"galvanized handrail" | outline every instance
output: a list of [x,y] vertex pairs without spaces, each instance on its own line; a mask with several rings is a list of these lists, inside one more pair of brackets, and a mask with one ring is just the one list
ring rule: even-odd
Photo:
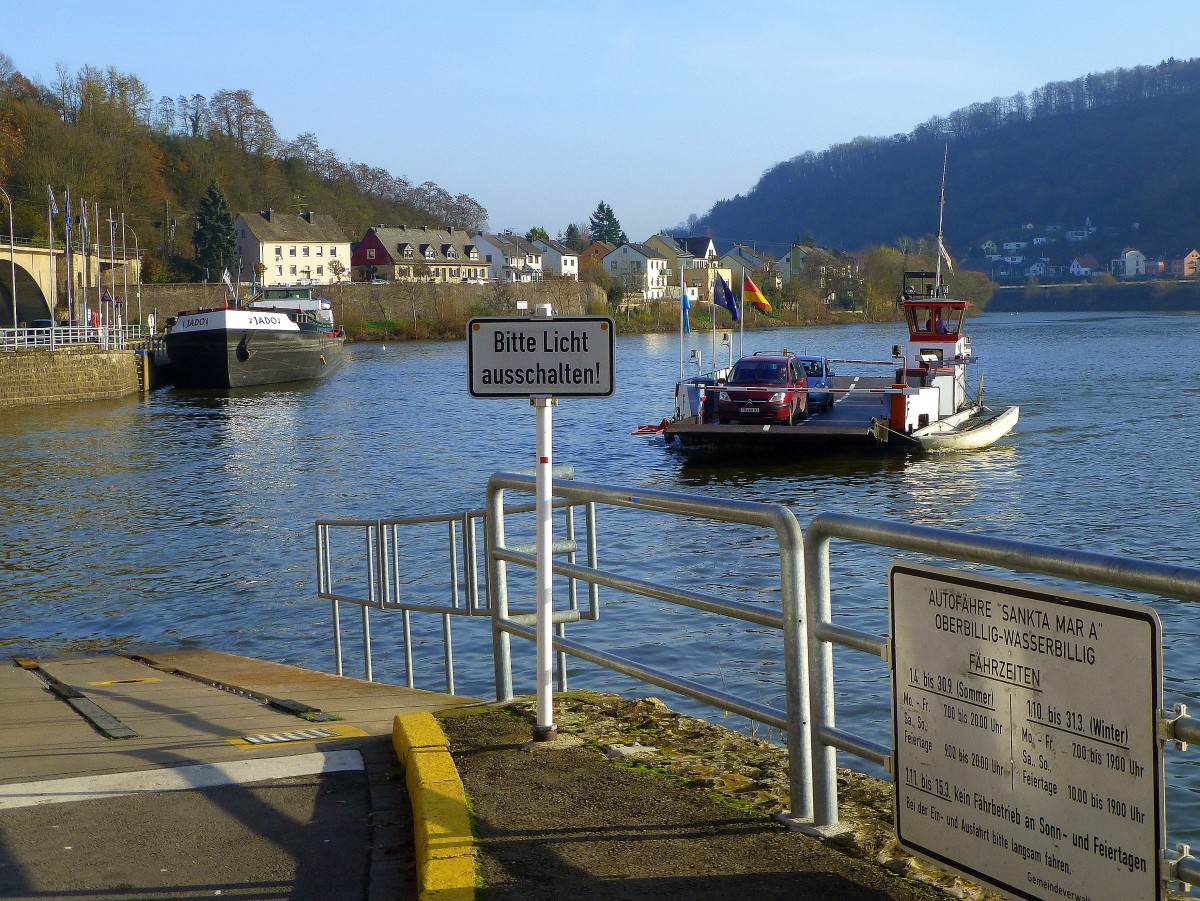
[[[320,519],[315,522],[318,598],[331,602],[333,626],[335,672],[340,676],[344,672],[340,609],[341,603],[360,607],[365,679],[374,679],[370,610],[401,611],[406,686],[416,687],[412,651],[411,613],[415,611],[442,615],[443,632],[444,682],[446,692],[454,693],[454,667],[451,616],[490,616],[490,612],[481,601],[479,566],[478,527],[485,514],[483,510],[379,519]],[[440,604],[400,597],[401,549],[399,529],[405,526],[446,524],[448,556],[448,600]],[[356,595],[334,590],[334,563],[330,530],[343,529],[360,532],[360,555],[354,558],[356,567],[365,557],[365,592]],[[599,619],[598,594],[594,586],[590,592],[588,609],[579,612],[578,619]],[[563,511],[566,535],[572,540],[574,535],[573,506],[564,501],[554,505]],[[595,542],[594,510],[588,510],[589,553],[594,554]],[[572,466],[555,467],[556,478],[569,479],[574,475]],[[574,579],[568,587],[571,609],[579,610]],[[505,512],[511,514],[534,511],[533,504],[509,507]],[[565,691],[566,666],[560,666],[559,687]],[[574,563],[574,546],[563,551]]]
[[[837,824],[836,750],[843,750],[890,769],[891,748],[835,728],[832,644],[838,644],[887,658],[887,637],[835,626],[831,623],[830,541],[834,538],[998,567],[1011,571],[1038,574],[1192,601],[1200,600],[1200,569],[1044,545],[844,514],[821,513],[811,521],[804,540],[812,717],[812,761],[815,811],[814,824],[820,828]],[[1194,721],[1184,716],[1174,724],[1173,739],[1192,741],[1200,731]]]
[[[553,483],[553,497],[574,504],[598,504],[756,526],[773,531],[779,544],[781,613],[765,613],[760,607],[634,578],[619,573],[567,563],[554,563],[553,573],[627,592],[780,629],[783,633],[786,712],[638,663],[557,635],[552,643],[556,650],[684,695],[787,731],[791,815],[805,820],[812,815],[812,788],[807,750],[810,746],[806,654],[807,643],[803,613],[803,536],[794,515],[784,506],[648,490],[631,493],[628,489],[576,482]],[[488,581],[494,626],[493,645],[498,701],[513,698],[510,635],[535,640],[534,629],[509,617],[506,568],[509,563],[535,568],[536,556],[506,547],[503,497],[506,491],[535,492],[534,477],[500,472],[489,479],[486,510]]]

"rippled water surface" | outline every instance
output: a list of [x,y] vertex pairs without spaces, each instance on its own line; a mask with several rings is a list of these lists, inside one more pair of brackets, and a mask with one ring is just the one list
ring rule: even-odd
[[[0,414],[3,489],[0,493],[0,635],[9,653],[153,644],[196,645],[327,669],[332,665],[329,609],[315,598],[313,521],[323,517],[373,518],[481,508],[488,474],[534,462],[534,413],[525,401],[470,399],[466,389],[466,345],[459,343],[351,346],[348,365],[326,382],[212,394],[157,390],[149,399],[12,410]],[[564,400],[554,412],[554,461],[574,464],[582,481],[787,504],[803,525],[819,511],[838,511],[1200,566],[1195,530],[1200,499],[1192,428],[1200,408],[1200,317],[1184,315],[983,315],[969,324],[992,404],[1020,403],[1017,433],[988,451],[923,458],[846,454],[834,458],[689,460],[630,429],[670,414],[672,383],[679,370],[679,336],[620,337],[617,344],[618,390],[612,399]],[[630,657],[782,706],[779,639],[757,627],[740,627],[609,593],[600,620],[571,631]],[[777,607],[778,570],[769,541],[746,528],[602,511],[599,552],[605,566]],[[834,545],[835,618],[857,628],[887,631],[885,571],[896,555]],[[786,348],[838,358],[883,359],[900,336],[891,324],[749,334],[745,349]],[[887,671],[880,662],[838,651],[838,719],[888,742]],[[1195,610],[1185,603],[1152,599],[1165,625],[1166,703],[1195,703],[1195,667],[1200,660]],[[1200,756],[1167,751],[1171,839],[1200,842]],[[490,639],[481,621],[455,631],[459,693],[492,694]],[[418,685],[441,690],[441,621],[416,624]],[[376,678],[403,679],[397,628],[375,615]],[[572,670],[572,685],[647,693],[601,670]],[[532,691],[529,645],[516,641],[518,691]],[[442,564],[421,560],[403,578],[416,591]],[[711,336],[693,333],[687,346],[712,357]]]

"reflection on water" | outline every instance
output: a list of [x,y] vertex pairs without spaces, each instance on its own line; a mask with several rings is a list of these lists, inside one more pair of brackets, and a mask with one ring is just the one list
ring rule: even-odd
[[[193,644],[330,669],[329,610],[315,596],[313,520],[409,515],[480,508],[488,474],[535,463],[534,412],[525,401],[469,398],[464,343],[349,346],[347,365],[325,382],[213,392],[156,391],[150,398],[10,410],[0,416],[0,611],[8,653],[148,644]],[[983,360],[991,404],[1019,403],[1023,410],[1015,435],[990,451],[924,457],[863,453],[783,458],[691,458],[630,430],[668,415],[679,361],[679,336],[622,337],[617,344],[617,392],[611,399],[563,400],[554,413],[555,461],[575,464],[580,480],[785,504],[804,526],[820,511],[843,512],[1196,566],[1200,559],[1193,528],[1200,512],[1189,423],[1200,409],[1200,316],[995,316],[973,320],[968,329]],[[764,631],[604,591],[601,623],[572,626],[575,635],[621,654],[782,706],[779,640]],[[608,509],[600,511],[600,559],[607,568],[766,605],[777,605],[778,567],[768,538],[749,528]],[[887,629],[886,572],[896,554],[836,541],[831,551],[837,621],[882,633]],[[880,359],[896,340],[895,325],[862,324],[839,328],[794,329],[747,337],[746,351],[781,347],[843,359]],[[841,650],[836,653],[838,720],[887,736],[887,670],[880,661]],[[1197,619],[1192,605],[1153,599],[1165,625],[1166,703],[1196,703]],[[455,626],[458,691],[487,697],[491,690],[490,638],[484,622]],[[1169,755],[1170,827],[1179,840],[1200,841],[1200,769]],[[418,623],[415,653],[421,685],[440,689],[441,622]],[[391,622],[381,617],[374,625],[377,676],[398,681],[402,657]],[[571,684],[647,693],[606,672],[577,666]],[[684,343],[711,361],[711,335],[691,333]],[[518,658],[517,690],[532,689],[532,663]],[[420,590],[420,574],[438,567],[418,565],[405,574],[405,589]]]

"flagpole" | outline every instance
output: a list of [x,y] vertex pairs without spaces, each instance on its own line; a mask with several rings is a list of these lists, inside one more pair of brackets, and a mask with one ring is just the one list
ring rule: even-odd
[[115,293],[115,221],[111,206],[108,213],[108,220],[110,235],[110,276],[111,286],[109,307],[110,333],[115,341],[120,342],[120,335],[111,330],[120,328],[120,323],[115,310],[117,305]]
[[65,245],[66,282],[67,322],[69,326],[76,321],[73,298],[72,221],[72,215],[69,186],[64,188],[65,222]]
[[80,197],[80,205],[81,249],[84,256],[84,265],[83,282],[81,286],[82,300],[80,315],[80,320],[85,330],[91,326],[88,305],[89,300],[88,293],[91,285],[90,276],[90,232],[86,200]]
[[712,316],[712,358],[714,369],[717,367],[717,329],[715,307],[716,287],[715,280],[710,283],[712,288],[711,293],[713,299]]
[[[93,206],[95,229],[94,235],[95,239],[97,271],[97,310],[99,327],[102,331],[105,324],[104,320],[102,276],[102,244],[100,228],[99,209],[98,202],[94,202]],[[97,336],[103,346],[107,346],[102,340],[104,332],[100,331]]]
[[128,266],[125,215],[123,211],[120,216],[122,239],[123,301],[123,308],[127,317],[129,313],[128,282]]
[[937,240],[938,244],[938,250],[936,263],[935,288],[937,295],[942,297],[941,284],[941,271],[943,251],[943,221],[946,173],[948,158],[948,142],[944,148],[944,155],[943,170],[939,203],[939,220]]
[[744,305],[745,285],[746,281],[744,264],[742,267],[742,274],[741,295],[739,301],[739,356],[744,355],[744,313],[745,309]]
[[686,290],[682,266],[680,264],[680,285],[681,289],[680,306],[679,360],[680,382],[684,380],[684,330],[686,311]]
[[53,318],[57,300],[57,279],[56,264],[54,252],[53,217],[55,207],[52,187],[48,185],[50,204],[48,208],[48,248],[50,259],[50,270],[51,274],[50,287],[50,303],[51,317]]

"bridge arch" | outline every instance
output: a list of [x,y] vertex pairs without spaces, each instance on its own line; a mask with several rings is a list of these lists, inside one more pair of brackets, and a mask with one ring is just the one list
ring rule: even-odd
[[53,318],[47,297],[33,274],[19,263],[15,263],[16,279],[16,322],[13,321],[13,266],[4,254],[0,254],[0,328],[15,328],[21,323],[41,319],[49,319]]

